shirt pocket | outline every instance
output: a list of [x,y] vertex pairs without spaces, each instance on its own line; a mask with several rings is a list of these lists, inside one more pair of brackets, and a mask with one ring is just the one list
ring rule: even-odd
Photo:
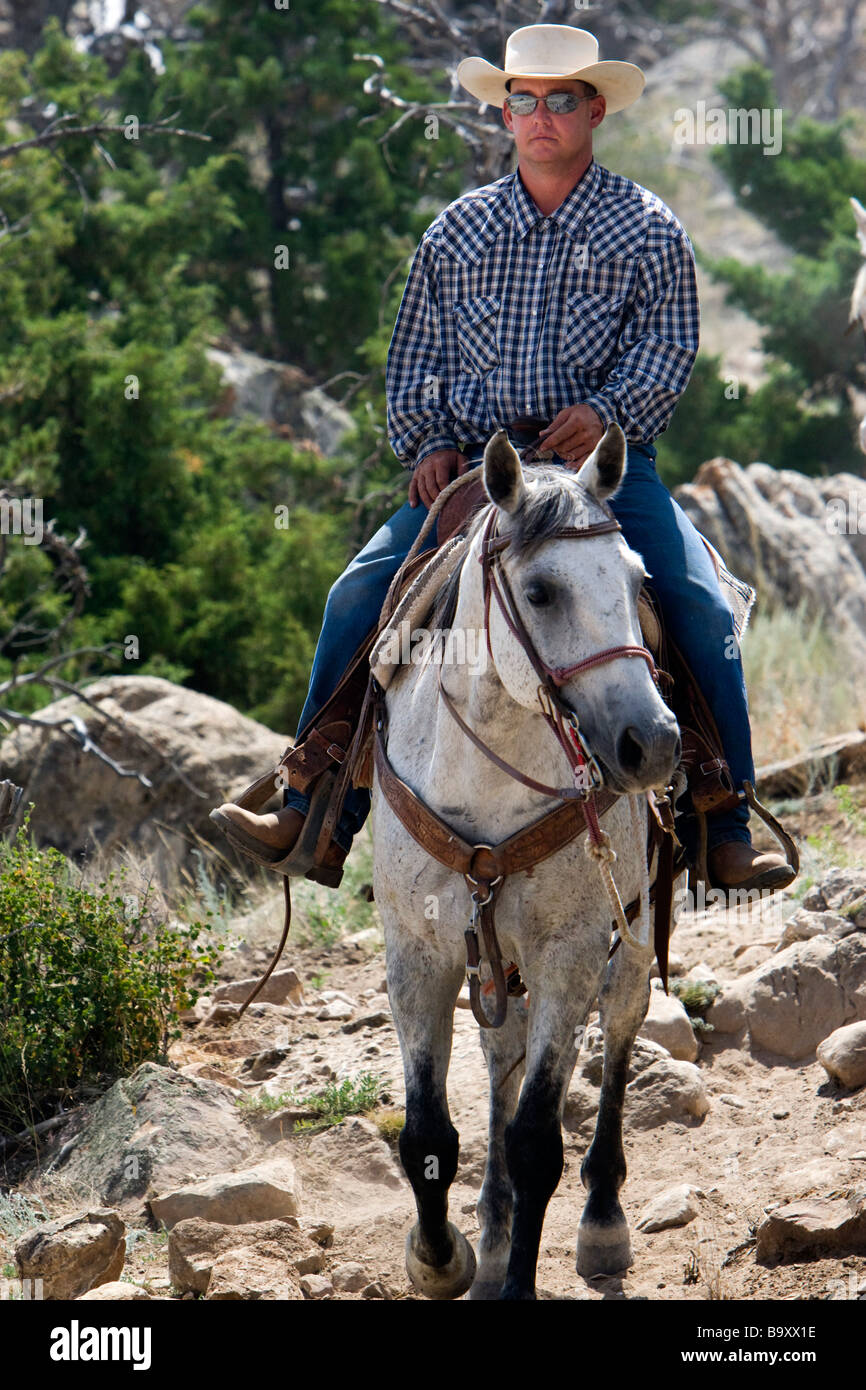
[[626,298],[625,294],[612,295],[578,290],[567,295],[562,347],[562,359],[567,366],[586,371],[598,370],[604,366],[613,355],[619,335],[622,313]]
[[498,335],[500,306],[500,298],[493,296],[484,296],[463,301],[455,304],[453,310],[455,319],[460,369],[471,375],[484,375],[499,364],[500,358]]

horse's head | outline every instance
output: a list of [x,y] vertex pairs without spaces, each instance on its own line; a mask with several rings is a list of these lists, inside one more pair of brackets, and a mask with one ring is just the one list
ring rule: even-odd
[[[644,647],[636,603],[646,571],[640,556],[628,547],[620,530],[591,530],[613,518],[602,504],[618,490],[626,471],[625,439],[619,427],[613,424],[577,474],[551,467],[524,467],[503,431],[488,443],[484,457],[484,481],[487,494],[496,507],[496,532],[510,542],[497,555],[521,623],[542,663],[555,671],[561,699],[577,714],[581,730],[613,791],[637,792],[669,783],[680,755],[679,731],[674,716],[659,694],[648,662],[636,655],[611,656],[569,675],[571,668],[618,647]],[[539,709],[539,673],[496,601],[489,603],[490,644],[497,675],[510,697],[528,709]],[[589,528],[589,535],[579,538],[558,533]]]

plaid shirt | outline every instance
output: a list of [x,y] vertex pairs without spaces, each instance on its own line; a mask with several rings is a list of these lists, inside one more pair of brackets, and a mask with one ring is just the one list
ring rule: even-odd
[[386,377],[388,434],[396,456],[409,468],[436,450],[486,442],[496,429],[523,415],[551,419],[563,408],[584,402],[608,425],[617,420],[629,440],[648,443],[664,430],[691,373],[699,342],[699,310],[691,242],[673,213],[654,193],[592,161],[576,186],[551,216],[543,217],[516,172],[459,198],[443,211],[424,234],[412,264],[389,349]]

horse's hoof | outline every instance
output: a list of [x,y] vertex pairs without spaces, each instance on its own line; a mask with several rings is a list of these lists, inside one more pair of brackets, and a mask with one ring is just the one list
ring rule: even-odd
[[576,1267],[578,1274],[587,1279],[600,1275],[612,1275],[624,1272],[634,1264],[627,1222],[623,1221],[604,1225],[581,1222],[578,1232]]
[[474,1251],[466,1238],[450,1221],[447,1225],[454,1247],[451,1259],[444,1265],[435,1267],[421,1261],[414,1248],[418,1227],[413,1227],[406,1238],[406,1267],[409,1278],[414,1288],[426,1297],[433,1300],[452,1300],[461,1297],[472,1285],[476,1270],[476,1261]]

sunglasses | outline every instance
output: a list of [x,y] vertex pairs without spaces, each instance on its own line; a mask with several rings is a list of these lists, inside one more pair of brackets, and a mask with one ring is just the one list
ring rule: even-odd
[[553,114],[566,114],[574,111],[579,103],[584,100],[592,100],[593,96],[583,96],[579,97],[572,93],[563,92],[550,94],[542,99],[530,94],[520,94],[508,95],[505,100],[505,104],[513,115],[528,116],[534,112],[539,100],[543,100],[548,110]]

